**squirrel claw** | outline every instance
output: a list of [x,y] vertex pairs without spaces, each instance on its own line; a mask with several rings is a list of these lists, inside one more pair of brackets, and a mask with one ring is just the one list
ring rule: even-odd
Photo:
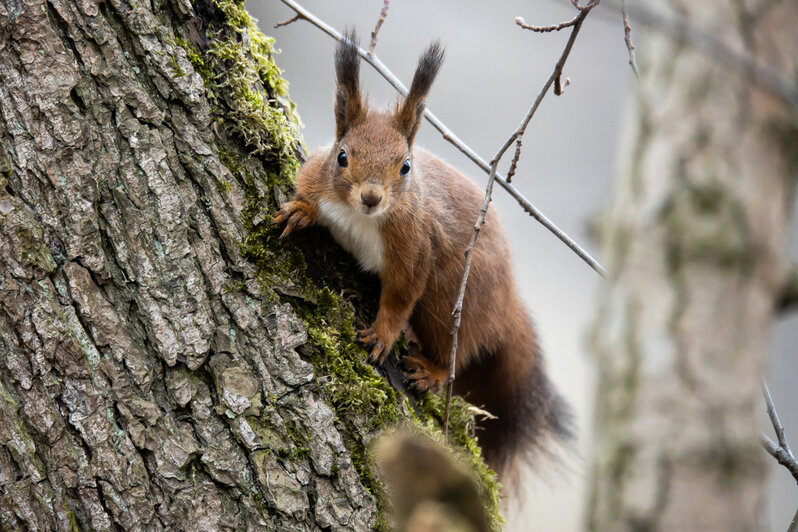
[[272,223],[276,225],[285,223],[285,227],[280,237],[282,239],[286,237],[293,232],[312,225],[314,221],[308,209],[308,207],[297,201],[291,201],[282,205],[279,212],[274,217]]
[[387,355],[384,345],[382,341],[377,341],[369,355],[369,362],[373,364],[381,365],[384,361]]
[[446,370],[435,366],[425,359],[410,355],[405,355],[402,360],[403,368],[407,371],[410,382],[409,386],[413,389],[419,392],[429,391],[433,393],[439,392],[446,378]]
[[388,353],[384,343],[377,336],[372,327],[367,328],[363,322],[359,322],[356,332],[356,336],[357,342],[361,344],[369,353],[368,358],[369,362],[373,364],[381,365],[387,357]]
[[374,342],[376,338],[372,329],[364,328],[356,331],[356,340],[360,343],[365,347],[370,347]]

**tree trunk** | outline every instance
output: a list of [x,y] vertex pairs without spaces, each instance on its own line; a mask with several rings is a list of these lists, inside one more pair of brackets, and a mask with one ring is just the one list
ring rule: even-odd
[[[739,74],[684,44],[654,33],[645,39],[632,121],[626,140],[626,151],[611,206],[605,214],[602,239],[611,277],[604,289],[593,337],[600,370],[595,422],[597,435],[588,523],[591,530],[763,530],[767,456],[758,443],[763,411],[759,381],[774,309],[784,272],[785,239],[797,162],[798,122],[794,109],[756,87]],[[736,50],[747,50],[791,80],[797,79],[798,17],[794,2],[766,2],[753,9],[740,2],[673,2],[671,6],[693,24]]]
[[[361,530],[384,526],[382,492],[372,471],[367,445],[379,428],[404,420],[434,428],[442,408],[438,398],[422,397],[415,409],[366,363],[353,338],[354,309],[368,317],[378,287],[318,231],[307,234],[296,245],[280,243],[270,221],[276,203],[287,194],[300,157],[297,122],[272,55],[271,40],[259,33],[241,5],[234,0],[76,1],[11,0],[0,4],[0,464],[0,520],[3,530],[142,529]],[[454,440],[475,447],[466,434],[468,417],[461,403]],[[485,495],[495,509],[497,494],[487,479]]]

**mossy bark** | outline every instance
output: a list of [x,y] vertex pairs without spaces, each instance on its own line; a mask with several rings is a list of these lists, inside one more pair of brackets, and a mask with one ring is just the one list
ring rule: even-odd
[[[767,456],[758,443],[763,412],[760,379],[774,308],[784,276],[785,241],[797,164],[798,115],[794,108],[760,90],[742,75],[684,44],[652,32],[642,41],[641,72],[624,154],[611,205],[605,214],[602,237],[610,278],[604,289],[593,338],[599,372],[595,422],[596,440],[589,521],[590,530],[764,530]],[[793,3],[767,2],[755,8],[740,2],[672,2],[672,8],[731,48],[745,49],[789,79],[797,79],[798,17]]]
[[[368,318],[377,288],[374,279],[364,279],[352,262],[319,231],[311,231],[293,244],[279,242],[270,221],[276,205],[289,191],[301,154],[296,115],[272,56],[271,40],[261,34],[238,1],[174,0],[152,2],[27,0],[0,4],[0,521],[4,530],[145,529],[361,530],[384,526],[382,493],[371,468],[368,441],[387,424],[406,421],[435,434],[441,406],[439,398],[427,396],[411,403],[368,365],[351,332],[355,311]],[[454,435],[481,467],[486,502],[495,512],[498,492],[467,434],[468,412],[458,402]]]

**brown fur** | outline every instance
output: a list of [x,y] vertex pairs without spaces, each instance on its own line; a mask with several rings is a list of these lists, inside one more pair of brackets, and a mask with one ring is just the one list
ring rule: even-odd
[[[439,390],[446,377],[450,347],[451,315],[464,266],[464,254],[482,203],[483,193],[473,182],[430,153],[412,145],[422,115],[425,95],[443,57],[439,47],[434,44],[422,58],[409,97],[391,112],[370,110],[360,95],[349,90],[358,83],[341,76],[358,75],[351,63],[353,51],[343,44],[337,54],[338,89],[336,103],[337,130],[341,134],[334,145],[315,151],[299,172],[295,199],[283,205],[275,221],[286,225],[283,235],[320,221],[320,203],[331,200],[365,217],[374,215],[383,247],[379,311],[373,324],[358,331],[358,338],[369,350],[372,362],[382,363],[408,320],[421,344],[421,354],[405,357],[405,366],[416,389]],[[568,435],[568,411],[544,373],[540,347],[530,319],[519,298],[513,277],[508,241],[492,206],[475,248],[458,337],[456,392],[499,418],[481,422],[478,436],[487,462],[500,473],[506,473],[524,450],[543,448],[545,434]],[[380,204],[373,208],[365,205],[361,194],[380,195]],[[412,161],[408,176],[399,175],[405,159]],[[342,168],[337,160],[343,149],[348,165]]]

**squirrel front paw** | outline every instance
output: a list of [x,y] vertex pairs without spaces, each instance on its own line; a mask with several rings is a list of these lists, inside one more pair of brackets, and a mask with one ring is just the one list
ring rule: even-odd
[[375,332],[373,327],[367,327],[364,322],[360,321],[356,324],[356,336],[357,340],[369,353],[368,359],[371,364],[382,365],[388,355],[389,351],[386,347],[384,342],[380,340]]
[[304,201],[300,200],[295,200],[284,203],[281,207],[280,210],[273,220],[273,224],[281,224],[285,223],[285,228],[282,233],[280,238],[284,238],[294,231],[302,229],[311,225],[316,222],[316,217],[315,212],[311,205]]
[[422,392],[429,391],[435,393],[439,391],[447,378],[447,370],[439,367],[422,356],[405,355],[402,359],[402,366],[408,373],[408,377],[410,381],[410,387],[417,391]]

